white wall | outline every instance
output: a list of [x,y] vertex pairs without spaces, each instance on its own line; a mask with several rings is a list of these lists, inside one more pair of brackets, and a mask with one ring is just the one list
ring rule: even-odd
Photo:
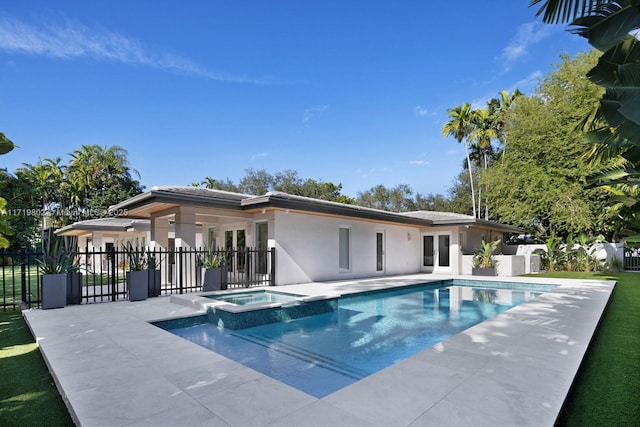
[[[383,275],[416,273],[420,271],[420,236],[416,228],[337,218],[277,211],[274,218],[273,229],[276,251],[277,284],[286,284],[345,279]],[[339,229],[342,225],[350,228],[350,271],[339,271]],[[376,272],[376,231],[385,231],[385,268],[383,272]]]

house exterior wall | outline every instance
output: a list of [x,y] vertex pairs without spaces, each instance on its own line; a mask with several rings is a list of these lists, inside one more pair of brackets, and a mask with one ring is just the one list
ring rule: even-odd
[[[318,281],[337,280],[384,275],[416,273],[420,271],[420,245],[419,232],[415,227],[401,226],[316,215],[308,215],[277,210],[274,214],[273,229],[273,243],[276,248],[277,285]],[[346,270],[339,269],[339,227],[347,227],[350,231],[350,268]],[[383,232],[385,237],[384,248],[384,271],[376,271],[376,232]]]

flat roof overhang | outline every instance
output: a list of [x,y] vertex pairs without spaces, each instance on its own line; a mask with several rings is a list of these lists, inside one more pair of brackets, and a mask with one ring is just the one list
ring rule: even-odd
[[242,200],[241,205],[246,212],[257,212],[263,209],[268,210],[272,209],[288,210],[321,215],[348,217],[375,221],[379,221],[404,224],[415,226],[429,226],[433,224],[433,221],[421,218],[412,217],[400,214],[373,209],[359,206],[289,195],[285,193],[274,192],[276,193],[267,193],[266,195]]
[[110,211],[115,215],[135,218],[150,219],[154,213],[176,209],[182,207],[199,207],[219,209],[238,212],[242,212],[240,201],[247,196],[239,194],[230,193],[226,193],[224,197],[215,197],[216,193],[221,193],[210,191],[206,192],[198,191],[203,189],[196,188],[190,193],[169,190],[154,187],[149,191],[140,194],[115,205],[110,206]]

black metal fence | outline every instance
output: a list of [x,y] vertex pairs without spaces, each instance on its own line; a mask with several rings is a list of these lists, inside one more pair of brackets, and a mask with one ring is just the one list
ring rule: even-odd
[[640,271],[640,248],[636,248],[624,247],[624,271]]
[[[126,279],[126,272],[131,271],[132,256],[142,261],[145,268],[158,270],[160,275],[160,295],[181,294],[187,292],[202,291],[204,272],[204,260],[212,254],[203,249],[147,250],[137,249],[132,252],[111,248],[106,250],[86,248],[76,254],[79,271],[82,275],[82,285],[78,295],[74,295],[68,288],[67,297],[67,304],[90,303],[124,300],[128,298]],[[23,250],[15,253],[0,251],[0,263],[2,270],[0,278],[0,304],[3,311],[25,308],[39,307],[41,302],[41,268],[35,260],[43,256],[42,252]],[[222,256],[225,260],[227,289],[275,285],[275,249],[261,250],[253,248],[243,247],[213,251],[213,255]]]

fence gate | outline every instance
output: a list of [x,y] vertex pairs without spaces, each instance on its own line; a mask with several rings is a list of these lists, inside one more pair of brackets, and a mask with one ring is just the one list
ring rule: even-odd
[[624,247],[624,271],[640,271],[640,248],[634,248]]

